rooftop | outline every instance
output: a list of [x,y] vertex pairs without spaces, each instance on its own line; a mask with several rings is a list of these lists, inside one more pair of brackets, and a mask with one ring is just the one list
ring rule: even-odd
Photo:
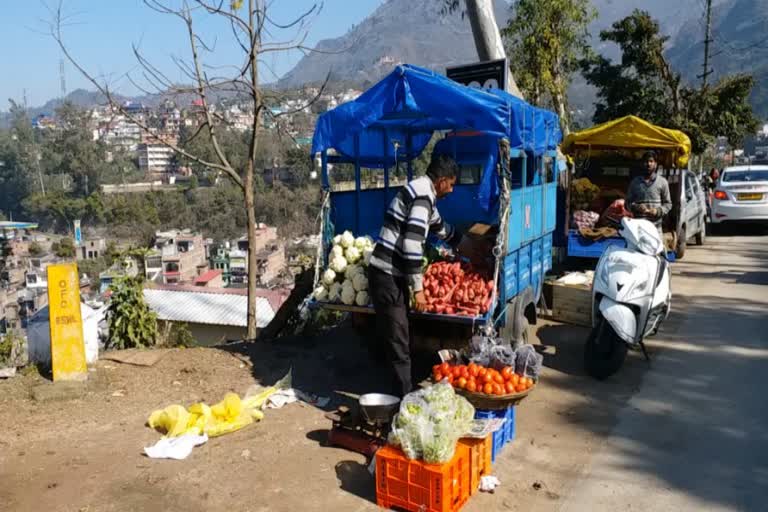
[[[233,294],[228,289],[211,289],[192,286],[160,286],[144,289],[144,294],[149,306],[161,320],[213,325],[223,325],[243,327],[247,327],[247,293],[238,293],[242,290],[232,290]],[[257,297],[256,308],[257,328],[265,328],[276,314],[267,298]]]
[[209,270],[196,278],[194,281],[195,284],[203,284],[209,282],[217,277],[222,275],[222,270]]

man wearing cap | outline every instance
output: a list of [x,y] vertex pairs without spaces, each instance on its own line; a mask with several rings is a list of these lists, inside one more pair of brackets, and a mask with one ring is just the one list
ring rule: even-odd
[[644,218],[654,223],[662,234],[662,219],[670,212],[672,205],[668,182],[665,178],[657,174],[657,154],[653,151],[646,151],[643,156],[643,167],[645,171],[644,175],[635,177],[630,183],[625,200],[625,207],[637,218]]

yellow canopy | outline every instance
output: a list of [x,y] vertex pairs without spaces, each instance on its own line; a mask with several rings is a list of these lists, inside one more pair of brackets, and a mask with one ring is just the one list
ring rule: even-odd
[[569,134],[565,139],[562,146],[563,154],[577,158],[596,158],[603,155],[619,154],[632,158],[640,159],[645,150],[655,150],[659,155],[660,163],[666,167],[686,168],[691,150],[691,143],[689,137],[681,131],[659,127],[635,116],[628,116],[604,123],[582,131]]

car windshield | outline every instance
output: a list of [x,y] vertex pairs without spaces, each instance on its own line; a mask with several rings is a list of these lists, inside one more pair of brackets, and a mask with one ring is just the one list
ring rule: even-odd
[[757,181],[768,181],[768,170],[746,170],[742,171],[726,171],[723,176],[722,181],[725,182]]

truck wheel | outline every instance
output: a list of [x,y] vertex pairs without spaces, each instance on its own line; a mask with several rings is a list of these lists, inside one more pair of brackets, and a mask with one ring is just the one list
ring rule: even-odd
[[587,374],[598,380],[604,380],[617,372],[624,363],[628,349],[626,343],[618,336],[610,325],[604,318],[600,317],[597,324],[592,330],[586,342],[584,352],[584,366]]
[[687,238],[686,227],[682,226],[678,234],[678,238],[675,250],[676,259],[682,259],[685,255],[687,243]]

